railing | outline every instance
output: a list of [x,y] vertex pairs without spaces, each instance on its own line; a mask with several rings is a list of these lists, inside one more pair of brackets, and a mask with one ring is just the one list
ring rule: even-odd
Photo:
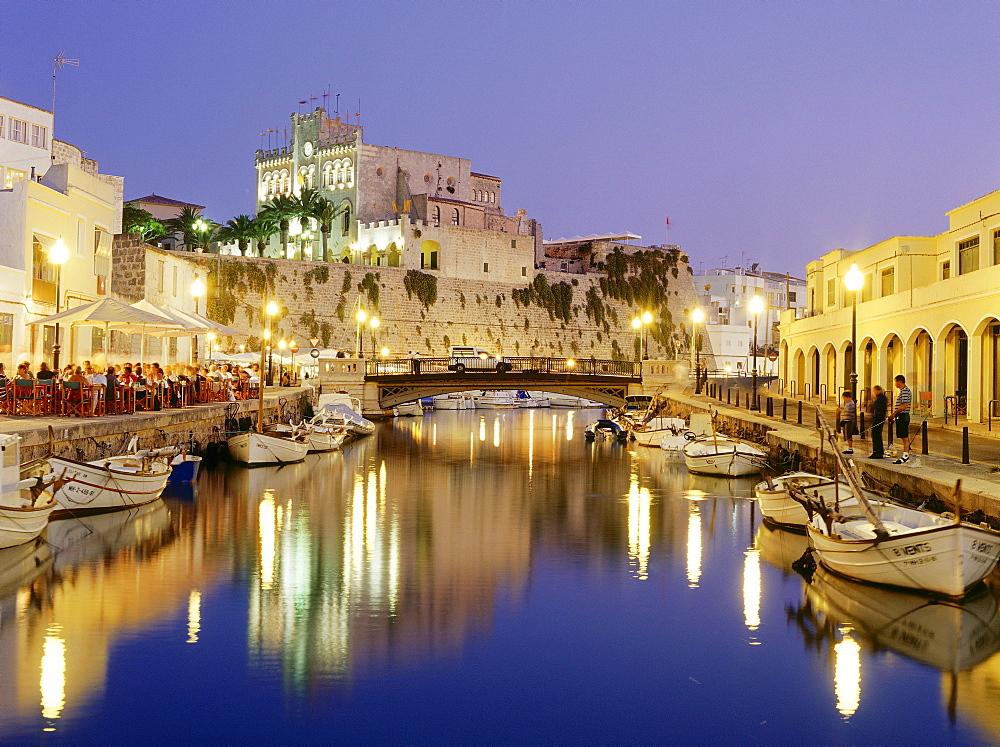
[[[640,380],[641,376],[641,363],[632,361],[536,357],[514,357],[498,359],[488,359],[481,362],[468,359],[436,358],[390,359],[370,359],[365,362],[367,376],[451,374],[466,375],[502,374],[507,375],[541,375],[602,376]],[[460,364],[465,370],[457,369]]]

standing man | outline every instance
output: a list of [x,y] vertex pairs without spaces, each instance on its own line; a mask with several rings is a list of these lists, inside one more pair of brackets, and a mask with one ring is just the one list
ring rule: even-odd
[[874,459],[880,459],[884,458],[884,449],[882,433],[887,416],[888,404],[888,400],[881,386],[876,385],[872,387],[872,391],[875,396],[871,406],[872,422],[871,434],[872,444],[872,453],[869,458]]
[[846,442],[847,448],[842,454],[851,455],[854,453],[853,448],[853,437],[857,431],[856,425],[857,421],[857,413],[856,404],[851,395],[850,391],[845,391],[842,395],[842,404],[838,411],[838,427],[841,431]]
[[893,464],[906,464],[909,460],[909,453],[910,440],[909,435],[910,409],[912,402],[912,392],[906,384],[905,376],[897,375],[894,380],[895,386],[899,391],[896,401],[896,407],[889,419],[891,423],[895,421],[896,436],[902,440],[903,448],[902,456],[894,461]]

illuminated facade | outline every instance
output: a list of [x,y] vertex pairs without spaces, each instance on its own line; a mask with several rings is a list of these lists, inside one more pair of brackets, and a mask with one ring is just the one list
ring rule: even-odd
[[[442,276],[513,282],[532,277],[536,252],[542,241],[541,225],[520,209],[514,217],[506,215],[501,205],[501,179],[472,171],[469,159],[365,143],[362,126],[327,117],[325,108],[319,107],[310,114],[291,114],[290,145],[256,153],[257,207],[280,195],[299,195],[304,188],[314,189],[341,209],[328,237],[328,260],[348,263],[439,271]],[[286,253],[289,258],[322,259],[320,227],[314,220],[305,226],[294,220]],[[279,239],[272,237],[268,250],[270,256],[281,254]]]
[[[96,161],[85,158],[79,148],[51,139],[52,113],[0,98],[0,291],[0,360],[7,366],[26,358],[36,365],[41,360],[51,361],[54,327],[27,327],[27,322],[56,313],[58,291],[61,310],[102,298],[110,290],[112,236],[121,231],[122,178],[100,174]],[[103,330],[88,328],[72,331],[65,327],[60,338],[64,361],[101,358],[93,353],[103,350]],[[69,254],[61,269],[50,261],[50,250],[60,241]]]
[[875,383],[892,392],[893,376],[905,374],[920,415],[941,415],[947,401],[974,422],[985,421],[991,401],[1000,400],[1000,312],[997,301],[1000,284],[1000,189],[948,212],[949,229],[936,236],[897,236],[856,252],[838,249],[807,265],[806,308],[782,314],[779,376],[792,391],[835,398],[849,384],[853,357],[851,328],[853,293],[844,287],[845,273],[856,263],[865,277],[857,299],[858,391],[863,402]]

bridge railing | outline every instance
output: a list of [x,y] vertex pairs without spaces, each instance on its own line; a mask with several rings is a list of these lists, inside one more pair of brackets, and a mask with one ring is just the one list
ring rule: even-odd
[[[632,361],[537,357],[510,357],[482,362],[482,367],[466,366],[465,374],[506,374],[603,376],[641,380],[641,363]],[[451,358],[406,358],[402,359],[369,359],[366,363],[366,376],[416,375],[456,373]]]

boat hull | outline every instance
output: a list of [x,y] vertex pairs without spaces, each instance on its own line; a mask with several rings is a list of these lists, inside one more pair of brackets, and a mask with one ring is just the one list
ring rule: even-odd
[[251,466],[264,465],[284,464],[302,461],[309,451],[309,443],[305,440],[297,441],[266,433],[247,432],[231,436],[228,440],[230,454],[235,460]]
[[684,448],[684,460],[688,470],[697,474],[737,477],[759,473],[766,467],[766,455],[758,449],[747,444],[727,439],[708,438],[704,440],[690,441]]
[[1000,535],[971,525],[953,523],[907,530],[883,539],[846,539],[838,535],[828,535],[822,527],[823,518],[818,516],[806,527],[810,544],[820,562],[829,569],[846,577],[870,583],[917,590],[957,598],[964,595],[992,572],[1000,555]]
[[[810,473],[799,472],[772,478],[770,487],[766,481],[756,484],[754,492],[761,512],[766,519],[778,525],[803,531],[810,520],[805,507],[790,495],[787,488],[789,483],[794,482],[810,496],[822,501],[828,506],[838,505],[845,507],[856,506],[857,502],[852,493],[849,485],[842,480],[838,485],[828,478]],[[882,499],[876,494],[865,490],[865,496],[871,503],[881,503]]]
[[38,537],[47,526],[51,515],[58,505],[49,493],[45,493],[40,498],[39,505],[22,507],[0,506],[0,549],[12,547],[28,542]]
[[150,472],[146,473],[136,469],[142,462],[134,457],[118,457],[86,463],[59,457],[49,457],[50,469],[59,475],[60,482],[66,480],[55,493],[55,498],[59,505],[53,513],[53,517],[73,514],[112,511],[136,507],[159,499],[172,471],[168,465],[154,462]]
[[191,483],[196,481],[202,461],[202,457],[191,455],[183,455],[171,461],[172,471],[168,479],[169,483]]
[[395,408],[397,416],[424,416],[423,408],[419,401],[400,404]]

